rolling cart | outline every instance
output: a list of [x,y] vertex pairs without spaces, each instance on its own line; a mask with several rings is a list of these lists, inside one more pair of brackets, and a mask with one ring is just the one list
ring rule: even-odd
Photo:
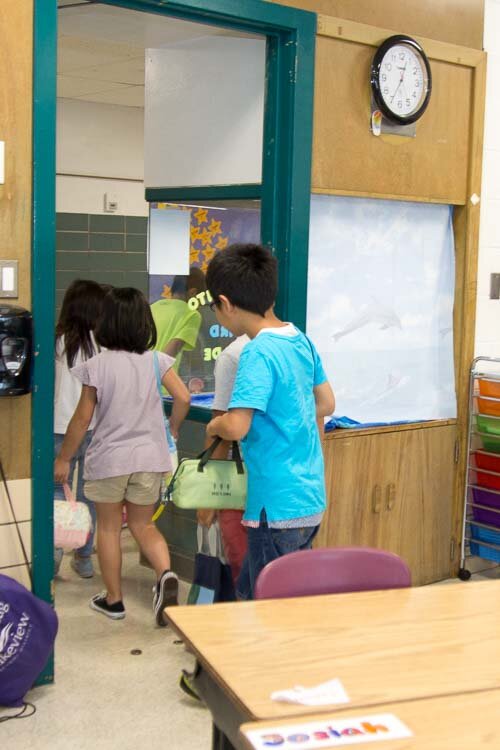
[[[476,557],[500,563],[500,358],[478,357],[473,361],[470,373],[467,471],[464,498],[464,510],[459,578],[465,581],[471,577],[471,572],[465,567],[467,558]],[[496,372],[493,366],[497,365]]]

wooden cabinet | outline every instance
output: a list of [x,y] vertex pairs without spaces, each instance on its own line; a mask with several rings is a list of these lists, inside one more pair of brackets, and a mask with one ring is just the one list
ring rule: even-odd
[[455,476],[455,448],[457,429],[455,425],[445,424],[441,426],[374,432],[369,434],[350,431],[325,438],[324,444],[327,490],[329,498],[329,505],[317,539],[317,546],[337,546],[354,545],[371,546],[395,552],[405,559],[412,572],[413,584],[419,585],[449,577],[452,567],[452,540]]

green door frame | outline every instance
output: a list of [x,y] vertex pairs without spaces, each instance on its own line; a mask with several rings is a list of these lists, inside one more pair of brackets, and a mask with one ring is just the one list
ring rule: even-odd
[[[310,195],[316,14],[260,0],[100,0],[105,4],[265,35],[267,40],[262,187],[262,240],[277,250],[280,267],[280,313],[305,329],[307,284],[307,261]],[[57,0],[34,0],[33,111],[32,304],[35,327],[35,354],[32,423],[32,511],[33,526],[32,545],[34,592],[44,600],[52,602],[53,554],[53,420],[55,281],[55,158],[56,122]],[[53,680],[53,659],[40,676],[39,683]]]

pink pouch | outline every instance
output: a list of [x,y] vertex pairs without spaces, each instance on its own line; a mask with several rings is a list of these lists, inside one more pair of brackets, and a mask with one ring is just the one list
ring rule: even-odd
[[63,488],[66,500],[54,500],[54,546],[68,550],[77,549],[85,545],[87,541],[92,528],[92,519],[87,505],[81,502],[77,502],[68,484],[64,483]]

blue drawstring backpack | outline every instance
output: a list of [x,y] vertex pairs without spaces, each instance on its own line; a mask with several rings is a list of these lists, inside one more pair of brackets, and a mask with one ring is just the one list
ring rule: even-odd
[[10,577],[0,574],[0,706],[11,707],[23,706],[25,695],[45,666],[53,647],[58,627],[57,615],[50,605],[34,596],[28,589]]

